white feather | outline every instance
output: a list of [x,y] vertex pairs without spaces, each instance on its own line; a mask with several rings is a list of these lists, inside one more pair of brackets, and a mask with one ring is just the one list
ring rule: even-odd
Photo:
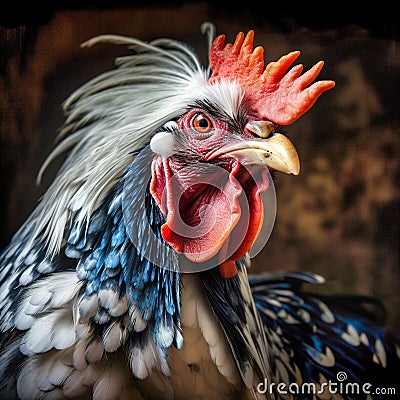
[[126,296],[123,296],[114,307],[109,310],[110,315],[114,317],[118,317],[122,315],[127,312],[128,308],[128,304]]
[[226,343],[224,338],[221,338],[221,343],[215,346],[210,346],[209,350],[212,359],[215,363],[219,371],[231,384],[236,385],[241,381],[240,376],[237,367],[230,350]]
[[75,343],[76,339],[75,326],[72,317],[71,311],[67,310],[58,318],[53,328],[54,333],[52,342],[52,346],[56,349],[65,349],[71,346]]
[[34,316],[35,315],[40,312],[43,307],[42,305],[33,305],[29,302],[27,301],[23,310],[22,310],[25,314]]
[[[27,296],[21,300],[20,304],[16,313],[16,317],[15,324],[17,329],[24,330],[29,329],[35,321],[35,317],[39,312],[43,310],[44,305],[35,305],[31,304],[30,300],[30,296]],[[50,292],[45,292],[48,293]]]
[[[45,315],[41,318],[37,319],[31,327],[27,332],[22,339],[20,349],[23,354],[28,355],[42,353],[46,352],[52,348],[52,344],[53,334],[52,329],[59,316],[63,311],[61,310],[56,310],[49,314]],[[48,334],[44,334],[45,331]]]
[[50,305],[51,307],[56,308],[61,307],[70,301],[76,296],[80,289],[83,285],[83,282],[79,282],[75,272],[73,271],[68,272],[56,273],[52,275],[45,281],[41,282],[43,286],[47,287],[47,289],[53,293]]
[[147,378],[153,369],[157,367],[161,369],[165,374],[169,374],[168,364],[163,363],[163,359],[159,357],[158,353],[152,340],[149,340],[146,346],[141,346],[133,347],[130,351],[129,355],[130,367],[133,375],[139,379],[143,379]]
[[351,325],[347,325],[347,332],[343,332],[341,335],[342,339],[344,340],[353,346],[357,347],[358,346],[359,346],[361,342],[360,337],[358,333],[355,328]]
[[15,319],[15,327],[18,329],[23,331],[28,329],[34,324],[35,320],[35,319],[32,315],[28,315],[22,310],[23,311],[19,310],[16,312]]
[[[118,59],[117,68],[93,79],[75,92],[64,104],[67,119],[59,137],[63,139],[45,162],[38,176],[39,181],[44,170],[57,156],[68,151],[69,155],[60,170],[58,176],[47,191],[25,227],[32,229],[32,239],[26,246],[29,250],[43,232],[47,247],[47,253],[51,258],[59,252],[66,226],[74,215],[82,222],[88,221],[94,210],[99,206],[106,195],[132,161],[132,151],[145,145],[160,126],[184,113],[188,105],[208,94],[202,88],[208,86],[208,72],[202,69],[197,55],[186,46],[172,40],[155,41],[148,43],[135,39],[107,35],[87,42],[93,44],[103,40],[121,44],[133,43],[138,53]],[[233,97],[226,88],[220,88],[223,93],[223,100],[234,106]],[[215,92],[215,84],[210,92]]]
[[197,306],[197,301],[199,293],[198,281],[195,279],[191,279],[189,275],[183,275],[182,278],[183,292],[186,300],[182,303],[181,318],[182,324],[189,327],[194,328],[198,327]]
[[24,262],[26,265],[30,265],[35,264],[36,267],[36,265],[35,261],[36,261],[38,255],[38,251],[36,250],[31,250],[24,258]]
[[28,266],[21,275],[19,279],[19,283],[21,286],[25,286],[29,284],[32,281],[33,277],[32,272],[35,267],[35,266],[33,263],[32,265]]
[[79,339],[83,339],[89,337],[90,335],[91,326],[89,324],[81,323],[76,323],[75,328],[76,337]]
[[111,289],[103,289],[98,292],[98,301],[100,305],[101,306],[107,309],[111,309],[115,307],[116,306],[118,302],[118,298],[119,294],[113,290]]
[[52,270],[52,266],[51,262],[46,259],[44,260],[38,264],[37,268],[38,270],[41,274],[45,274],[51,272]]
[[[187,345],[187,333],[190,332],[192,336],[197,326],[200,328],[202,335],[208,346],[208,350],[212,359],[220,373],[232,384],[236,384],[241,380],[230,349],[223,330],[212,311],[211,307],[202,291],[198,277],[191,275],[184,275],[183,282],[182,319],[182,323],[184,326],[184,346]],[[201,353],[197,343],[189,343],[193,351],[188,353],[192,363],[201,361],[199,359],[195,361],[195,352]],[[193,336],[191,340],[199,341]]]
[[51,383],[55,386],[61,386],[70,374],[72,373],[73,369],[71,366],[66,365],[60,360],[57,361],[57,362],[52,365],[52,367],[49,372],[48,378]]
[[[20,242],[18,241],[12,241],[9,246],[9,247],[5,249],[4,256],[6,259],[13,258],[14,258],[16,254],[18,256],[25,251],[28,251],[28,249],[23,246],[20,249]],[[20,258],[22,260],[23,258],[24,257]]]
[[131,325],[135,332],[141,332],[146,328],[147,324],[147,323],[143,318],[142,313],[138,308],[134,306],[130,306],[129,309],[129,324]]
[[104,346],[104,350],[107,352],[113,352],[117,350],[125,341],[127,337],[128,333],[126,329],[123,329],[119,321],[115,321],[108,327],[105,333],[103,338]]
[[216,346],[220,341],[220,337],[224,338],[224,334],[221,328],[212,311],[207,299],[199,293],[197,304],[198,323],[201,330],[205,339],[210,346]]
[[130,355],[130,366],[132,373],[136,378],[140,379],[144,379],[148,377],[149,373],[149,371],[146,365],[146,363],[144,359],[145,357],[142,353],[143,351],[139,348],[136,347],[131,350]]
[[164,326],[160,326],[157,332],[156,333],[156,342],[160,344],[162,347],[167,348],[172,344],[174,339],[175,333],[175,329],[174,327]]
[[360,339],[360,340],[364,345],[369,346],[369,341],[367,335],[363,332],[362,334],[361,332]]
[[[1,305],[4,301],[9,299],[9,294],[10,292],[7,284],[5,285],[0,286],[0,303]],[[2,267],[3,271],[1,272],[2,276],[4,274],[8,274],[11,269],[12,271],[12,265],[10,264],[3,268]],[[4,278],[2,277],[0,279],[1,280]]]
[[54,385],[49,381],[48,376],[49,376],[50,368],[52,367],[53,361],[51,356],[49,356],[45,358],[43,357],[39,357],[40,363],[39,362],[35,373],[36,373],[35,382],[37,387],[42,391],[48,391],[54,388]]
[[25,262],[24,261],[24,260],[27,256],[30,250],[31,250],[29,246],[23,245],[25,246],[21,246],[20,243],[16,243],[18,244],[14,247],[13,245],[12,248],[14,253],[14,257],[16,256],[14,263],[14,265],[19,265]]
[[375,344],[376,353],[379,360],[383,367],[386,368],[387,364],[387,360],[386,353],[384,346],[381,340],[380,339],[376,339]]
[[179,350],[182,348],[183,344],[184,341],[183,336],[180,330],[176,330],[175,335],[176,348]]
[[63,383],[72,372],[73,368],[66,364],[71,364],[73,348],[62,351],[52,350],[36,357],[36,365],[37,367],[35,372],[37,385],[41,390],[46,391],[52,390],[56,386],[62,385]]
[[35,383],[37,365],[35,357],[28,361],[23,367],[18,377],[17,384],[17,391],[18,395],[21,400],[29,400],[37,398],[41,398],[40,397],[41,392]]
[[[26,355],[46,352],[52,348],[63,349],[70,347],[76,341],[75,327],[72,317],[72,313],[70,309],[60,308],[48,312],[37,317],[24,336],[21,343],[21,351]],[[42,333],[47,332],[47,334]]]
[[164,375],[166,376],[170,376],[171,372],[168,360],[162,352],[162,350],[158,350],[158,354],[156,360],[157,358],[156,365],[157,369]]
[[322,320],[327,323],[331,324],[335,322],[335,317],[331,310],[329,309],[327,305],[320,301],[317,301],[318,304],[322,312],[321,317]]
[[70,271],[53,274],[45,277],[31,285],[19,305],[17,313],[36,314],[40,312],[46,312],[53,308],[59,308],[64,306],[74,298],[79,290],[83,283],[78,281],[75,272]]
[[34,306],[40,306],[42,307],[46,305],[50,300],[52,296],[52,292],[42,290],[44,291],[35,290],[37,291],[32,291],[32,293],[29,300],[29,303]]
[[97,294],[94,294],[88,297],[83,295],[79,300],[78,303],[79,310],[81,318],[79,319],[82,321],[86,321],[95,315],[96,315],[99,309],[99,304]]

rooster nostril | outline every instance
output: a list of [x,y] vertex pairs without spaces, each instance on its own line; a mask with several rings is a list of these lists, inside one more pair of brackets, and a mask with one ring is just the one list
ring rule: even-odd
[[275,126],[272,122],[268,121],[252,121],[246,124],[247,131],[248,130],[259,137],[266,139],[267,138],[274,132]]

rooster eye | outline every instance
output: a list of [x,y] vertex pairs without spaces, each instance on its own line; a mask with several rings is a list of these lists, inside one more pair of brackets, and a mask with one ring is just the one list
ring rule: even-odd
[[193,129],[197,132],[201,134],[205,134],[209,133],[212,129],[213,125],[209,117],[201,113],[196,113],[193,117],[191,121],[191,125]]

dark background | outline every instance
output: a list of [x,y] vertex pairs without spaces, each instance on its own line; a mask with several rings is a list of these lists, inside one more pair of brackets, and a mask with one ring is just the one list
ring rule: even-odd
[[206,41],[200,32],[200,24],[205,21],[214,22],[218,33],[225,33],[231,42],[238,31],[255,30],[255,45],[264,45],[266,61],[272,61],[297,48],[302,53],[299,60],[307,69],[320,59],[326,60],[320,79],[335,79],[337,86],[322,96],[311,111],[287,129],[300,154],[302,171],[299,177],[277,175],[276,186],[278,203],[277,216],[273,232],[265,248],[254,260],[253,272],[281,269],[314,271],[325,276],[328,282],[318,291],[371,294],[380,298],[388,309],[388,327],[400,337],[399,199],[400,195],[399,85],[400,67],[399,27],[394,10],[383,2],[375,3],[372,11],[308,6],[308,10],[264,3],[260,6],[249,2],[238,5],[227,2],[170,2],[113,2],[112,6],[99,2],[80,1],[76,2],[60,2],[52,6],[9,4],[0,7],[0,194],[0,246],[4,247],[15,231],[30,213],[56,171],[57,162],[46,172],[41,186],[35,186],[36,173],[54,145],[54,139],[64,119],[61,105],[71,92],[93,76],[112,67],[114,57],[128,53],[127,49],[117,46],[99,45],[89,49],[80,48],[81,43],[97,34],[111,33],[135,37],[146,40],[164,36],[184,41],[194,47],[206,63]]

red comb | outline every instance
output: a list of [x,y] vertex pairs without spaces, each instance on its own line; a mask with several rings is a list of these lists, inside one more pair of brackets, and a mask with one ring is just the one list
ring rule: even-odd
[[318,62],[310,69],[301,75],[303,68],[301,64],[293,67],[287,73],[288,69],[301,53],[298,51],[294,51],[282,57],[276,62],[269,63],[264,70],[264,49],[260,46],[253,49],[254,31],[250,30],[246,36],[241,32],[237,35],[234,43],[224,45],[225,35],[218,36],[214,41],[210,50],[210,65],[212,72],[209,82],[213,83],[225,78],[238,81],[243,89],[254,110],[260,118],[269,120],[279,125],[287,125],[293,122],[310,109],[320,95],[325,91],[331,88],[336,84],[332,81],[318,81],[310,84],[315,80],[323,66],[323,61]]

